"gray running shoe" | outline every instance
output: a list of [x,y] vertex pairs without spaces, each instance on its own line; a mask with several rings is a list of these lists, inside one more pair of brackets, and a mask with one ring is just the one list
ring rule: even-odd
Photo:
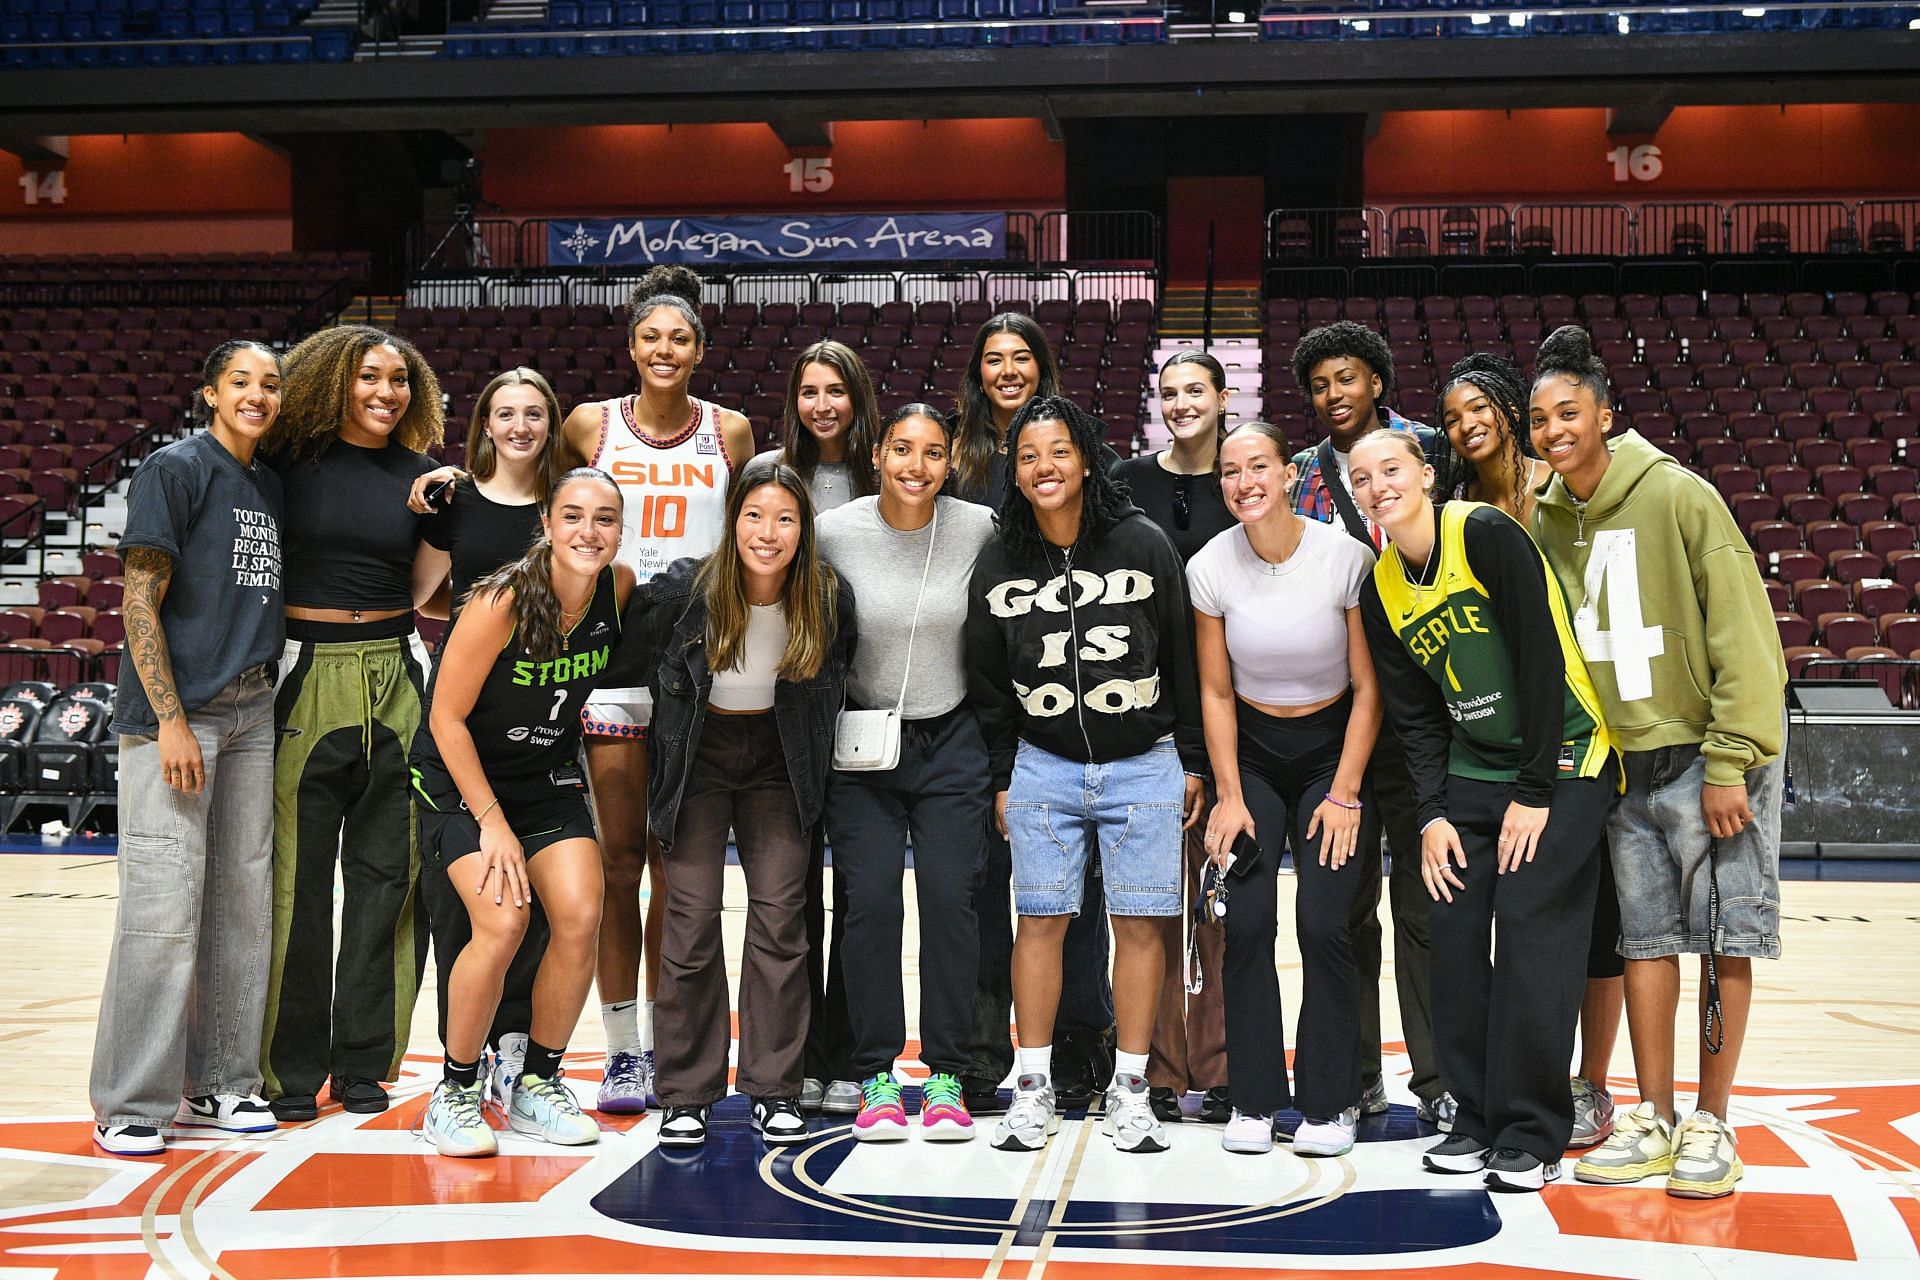
[[825,1083],[822,1079],[808,1077],[803,1080],[798,1102],[802,1110],[809,1112],[818,1112],[822,1110],[825,1093]]
[[1047,1078],[1039,1075],[1023,1075],[1018,1078],[1012,1103],[995,1127],[991,1145],[1002,1150],[1039,1151],[1045,1147],[1049,1138],[1058,1129],[1059,1119],[1055,1109],[1056,1095]]
[[1453,1133],[1424,1153],[1423,1162],[1428,1171],[1446,1174],[1460,1174],[1479,1173],[1485,1171],[1490,1153],[1487,1148],[1465,1134]]
[[1451,1093],[1443,1092],[1430,1101],[1421,1100],[1416,1109],[1417,1118],[1424,1123],[1432,1124],[1441,1133],[1452,1133],[1459,1105]]
[[861,1084],[857,1081],[843,1080],[834,1080],[826,1083],[820,1108],[823,1113],[853,1115],[860,1111],[864,1095]]
[[1104,1133],[1113,1140],[1117,1150],[1129,1153],[1156,1153],[1168,1150],[1167,1135],[1160,1121],[1152,1112],[1146,1080],[1138,1075],[1116,1073],[1105,1094],[1105,1116],[1102,1127]]
[[1562,1173],[1559,1159],[1543,1162],[1518,1149],[1506,1148],[1495,1152],[1487,1159],[1485,1181],[1489,1190],[1504,1192],[1537,1192],[1550,1182],[1557,1181]]
[[1390,1110],[1383,1079],[1376,1079],[1364,1090],[1357,1109],[1361,1115],[1376,1115],[1385,1113]]
[[1575,1077],[1571,1080],[1574,1120],[1569,1145],[1578,1149],[1599,1145],[1613,1133],[1615,1120],[1615,1105],[1609,1093],[1583,1077]]

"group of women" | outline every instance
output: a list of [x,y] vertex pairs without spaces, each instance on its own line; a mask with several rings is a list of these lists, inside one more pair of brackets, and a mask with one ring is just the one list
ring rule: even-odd
[[[536,371],[505,371],[479,397],[464,474],[423,455],[442,433],[434,377],[403,338],[351,325],[318,333],[287,355],[262,452],[284,486],[285,649],[277,689],[271,940],[257,1087],[232,1078],[224,1113],[312,1119],[323,1083],[348,1111],[385,1108],[432,931],[441,979],[445,1067],[421,1130],[446,1155],[492,1154],[491,1103],[515,1130],[560,1143],[594,1142],[599,1128],[560,1079],[568,1039],[596,982],[609,1045],[598,1110],[662,1109],[661,1144],[699,1146],[728,1083],[730,1008],[720,921],[730,831],[747,890],[735,1085],[767,1143],[803,1140],[809,1109],[846,1110],[861,1141],[904,1140],[915,1126],[895,1065],[906,1047],[902,891],[910,846],[919,922],[920,1133],[928,1141],[971,1139],[975,1116],[1002,1110],[994,1145],[1036,1151],[1056,1128],[1055,1033],[1079,1020],[1116,1035],[1103,1126],[1122,1152],[1158,1152],[1190,1088],[1232,1152],[1270,1151],[1280,1111],[1298,1109],[1297,1155],[1344,1154],[1370,1101],[1355,919],[1377,890],[1381,830],[1369,770],[1384,720],[1403,740],[1421,821],[1422,878],[1433,899],[1433,1007],[1448,1134],[1426,1164],[1523,1190],[1552,1179],[1574,1119],[1566,1074],[1620,753],[1549,561],[1528,535],[1546,472],[1584,476],[1608,447],[1604,380],[1576,330],[1544,344],[1529,412],[1517,370],[1491,357],[1462,362],[1441,401],[1474,501],[1431,502],[1432,461],[1409,430],[1368,431],[1340,454],[1340,478],[1386,550],[1295,511],[1300,469],[1279,429],[1252,421],[1228,430],[1226,371],[1205,352],[1177,354],[1159,372],[1169,447],[1122,463],[1088,413],[1060,396],[1044,334],[1018,312],[994,317],[978,333],[954,412],[913,403],[881,419],[858,353],[824,340],[794,357],[782,447],[755,458],[744,418],[687,394],[704,347],[697,277],[663,267],[634,290],[629,332],[640,392],[566,414]],[[1303,989],[1291,1090],[1276,969],[1277,876],[1290,850]],[[430,678],[409,617],[415,608],[453,618]],[[346,880],[337,963],[330,928],[335,857]],[[826,844],[834,865],[831,946],[822,922]]]

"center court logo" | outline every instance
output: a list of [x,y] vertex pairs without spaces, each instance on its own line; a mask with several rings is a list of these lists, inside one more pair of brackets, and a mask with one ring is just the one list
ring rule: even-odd
[[[1044,1153],[995,1152],[982,1134],[966,1145],[858,1144],[844,1125],[825,1124],[803,1145],[769,1151],[752,1132],[740,1097],[717,1106],[705,1149],[671,1152],[655,1146],[658,1117],[605,1117],[597,1146],[561,1149],[510,1132],[493,1112],[502,1154],[487,1161],[447,1160],[413,1136],[440,1063],[413,1057],[385,1115],[351,1116],[328,1104],[319,1120],[257,1140],[179,1139],[159,1161],[102,1157],[83,1118],[0,1120],[0,1144],[19,1173],[0,1231],[0,1274],[96,1275],[110,1254],[117,1273],[269,1278],[312,1275],[925,1276],[987,1280],[1150,1280],[1310,1273],[1442,1280],[1782,1276],[1907,1280],[1920,1272],[1913,1188],[1920,1179],[1920,1083],[1740,1090],[1731,1109],[1749,1177],[1730,1201],[1673,1201],[1657,1183],[1606,1188],[1560,1183],[1539,1196],[1491,1197],[1475,1184],[1419,1172],[1422,1137],[1406,1107],[1362,1121],[1356,1151],[1339,1160],[1226,1156],[1214,1125],[1171,1125],[1172,1150],[1156,1156],[1121,1156],[1090,1120],[1069,1117]],[[599,1054],[569,1055],[570,1085],[583,1100],[592,1097]]]

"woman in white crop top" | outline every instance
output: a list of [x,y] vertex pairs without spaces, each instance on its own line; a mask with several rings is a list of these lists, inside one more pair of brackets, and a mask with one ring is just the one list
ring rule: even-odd
[[[1257,843],[1257,858],[1243,844],[1232,867],[1224,968],[1228,1072],[1235,1108],[1222,1142],[1230,1151],[1270,1151],[1275,1112],[1296,1105],[1304,1118],[1292,1145],[1297,1156],[1337,1156],[1351,1149],[1358,1116],[1361,1036],[1349,916],[1363,878],[1354,856],[1379,857],[1379,825],[1368,809],[1363,778],[1383,711],[1357,608],[1360,586],[1372,570],[1373,552],[1336,528],[1298,517],[1286,499],[1296,476],[1284,435],[1272,425],[1253,421],[1226,436],[1219,458],[1223,497],[1238,526],[1214,537],[1189,563],[1205,737],[1218,794],[1205,837],[1209,856],[1225,867],[1243,833]],[[1303,995],[1295,1066],[1297,1095],[1289,1092],[1275,954],[1278,867],[1290,843],[1297,871],[1296,928],[1303,967]]]

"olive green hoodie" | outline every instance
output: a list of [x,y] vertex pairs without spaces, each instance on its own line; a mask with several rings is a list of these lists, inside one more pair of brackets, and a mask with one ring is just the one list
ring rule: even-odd
[[1613,457],[1590,501],[1579,504],[1557,474],[1538,490],[1533,531],[1575,612],[1575,629],[1611,730],[1627,752],[1701,742],[1709,784],[1741,785],[1744,773],[1775,758],[1782,749],[1786,670],[1772,614],[1752,552],[1719,494],[1708,483],[1630,430],[1608,443]]

